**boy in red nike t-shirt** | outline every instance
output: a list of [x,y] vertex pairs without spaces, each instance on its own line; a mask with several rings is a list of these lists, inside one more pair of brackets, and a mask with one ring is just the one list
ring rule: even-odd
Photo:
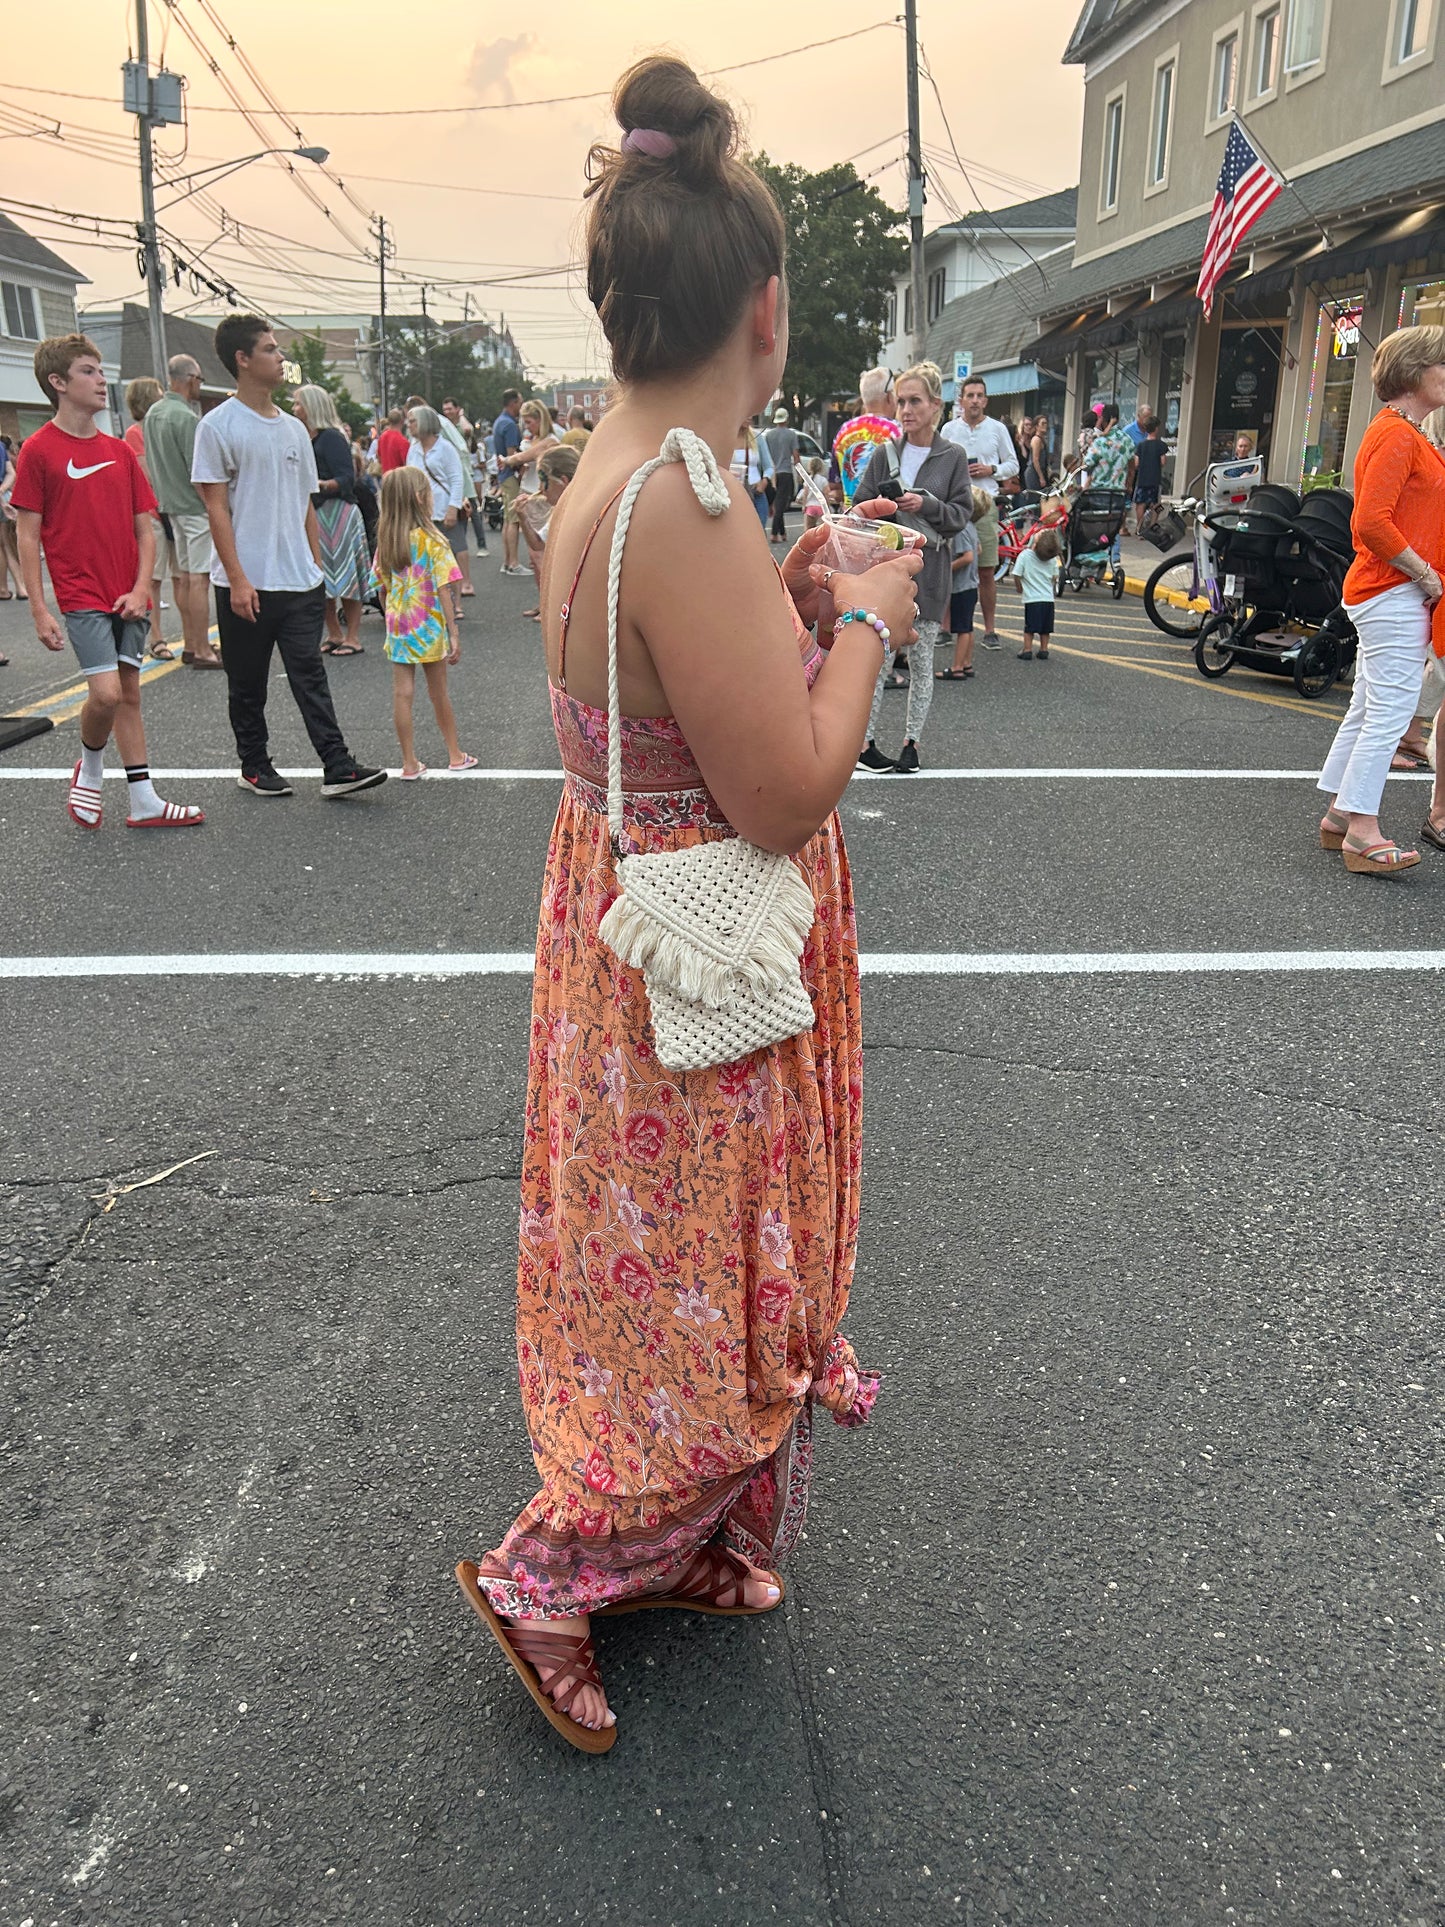
[[[88,682],[88,697],[79,717],[82,754],[73,773],[66,809],[74,822],[90,830],[101,826],[104,749],[112,731],[125,765],[129,799],[127,822],[130,827],[182,827],[204,822],[201,809],[162,801],[151,784],[140,707],[140,674],[148,628],[149,587],[154,558],[153,493],[126,443],[98,432],[95,419],[109,404],[98,348],[83,335],[45,339],[34,354],[37,382],[57,412],[53,421],[25,440],[19,455],[11,505],[16,512],[22,573],[39,639],[51,651],[63,650],[66,632]],[[42,547],[65,630],[46,607],[41,569]]]

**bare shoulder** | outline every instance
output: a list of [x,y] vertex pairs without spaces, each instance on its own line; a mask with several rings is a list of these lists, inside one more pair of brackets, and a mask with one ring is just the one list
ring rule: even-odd
[[[730,473],[722,476],[730,499],[727,511],[712,515],[698,498],[682,464],[669,464],[649,478],[634,505],[626,546],[631,595],[637,613],[645,621],[650,585],[664,586],[674,595],[680,578],[687,577],[695,587],[718,571],[738,582],[771,575],[770,554],[757,541],[757,517],[748,493]],[[658,566],[639,569],[636,564],[647,557]]]

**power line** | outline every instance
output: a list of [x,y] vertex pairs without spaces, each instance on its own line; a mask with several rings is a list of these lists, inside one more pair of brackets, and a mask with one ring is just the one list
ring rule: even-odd
[[508,198],[522,198],[565,203],[569,205],[579,205],[581,198],[580,194],[564,195],[496,188],[457,182],[434,182],[353,174],[351,179],[377,184],[486,195]]
[[[256,111],[243,100],[239,91],[186,17],[179,9],[178,0],[164,0],[175,20],[213,76],[241,113],[258,139],[270,145],[271,137]],[[340,234],[361,252],[365,247],[348,231],[313,187],[291,164],[280,156],[272,156],[312,204],[322,212]],[[271,112],[287,129],[289,135],[292,131],[287,116],[273,108]]]
[[[939,88],[933,74],[925,51],[920,44],[921,69],[933,92],[957,167],[980,205],[979,212],[995,226],[1003,237],[1019,247],[1036,269],[1045,290],[1051,289],[1052,284],[1044,269],[1025,244],[1002,228],[991,213],[982,207],[982,198],[958,150]],[[1011,294],[1019,299],[1021,293],[1010,285]]]
[[[445,106],[430,106],[407,109],[339,109],[315,106],[296,111],[312,118],[342,118],[433,117],[439,114],[490,113],[611,99],[611,89],[517,101]],[[745,70],[847,42],[897,24],[892,17],[855,30],[706,71],[704,79]],[[111,104],[110,97],[6,81],[7,87],[48,96]],[[232,106],[192,103],[189,112],[241,113],[249,117],[251,111],[239,102]],[[165,4],[175,13],[175,0],[165,0]],[[209,67],[212,63],[209,55],[198,48]],[[186,29],[177,12],[176,19]]]

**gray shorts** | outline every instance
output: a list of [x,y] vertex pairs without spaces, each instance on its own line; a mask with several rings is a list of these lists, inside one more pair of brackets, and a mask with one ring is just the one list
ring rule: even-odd
[[64,614],[63,618],[71,644],[82,669],[86,675],[116,671],[119,661],[138,669],[143,666],[149,626],[146,618],[127,620],[112,612],[82,611]]

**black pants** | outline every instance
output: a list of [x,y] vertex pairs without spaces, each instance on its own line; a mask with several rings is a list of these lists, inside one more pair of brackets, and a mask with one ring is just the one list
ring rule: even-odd
[[786,537],[785,517],[786,511],[793,503],[795,488],[794,472],[790,468],[776,472],[774,479],[774,492],[771,533],[774,538]]
[[292,693],[309,738],[327,771],[352,761],[337,721],[320,648],[325,598],[323,585],[309,591],[260,591],[258,618],[250,623],[232,612],[229,589],[218,586],[215,590],[218,626],[229,691],[229,715],[243,774],[258,774],[269,762],[265,709],[272,650],[278,648]]

